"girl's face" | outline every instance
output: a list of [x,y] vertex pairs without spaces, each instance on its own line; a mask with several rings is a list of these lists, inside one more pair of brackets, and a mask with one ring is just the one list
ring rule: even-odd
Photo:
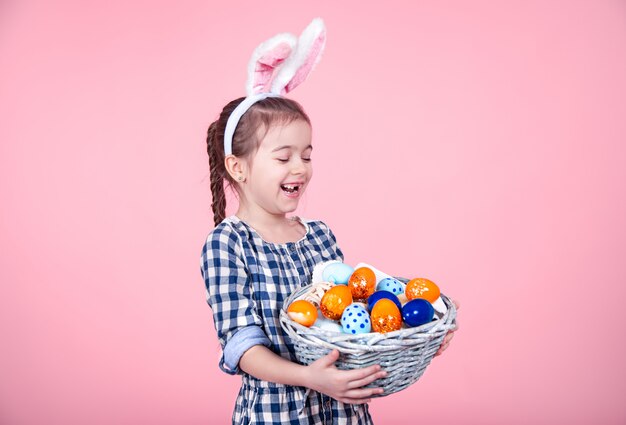
[[272,126],[261,143],[249,167],[247,180],[242,188],[247,200],[271,214],[282,215],[295,210],[313,174],[311,160],[312,144],[311,146],[312,132],[308,123],[302,120],[296,120],[288,124]]

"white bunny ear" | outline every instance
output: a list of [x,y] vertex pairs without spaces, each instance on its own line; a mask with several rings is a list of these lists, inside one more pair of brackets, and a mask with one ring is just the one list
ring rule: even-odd
[[271,85],[271,92],[279,94],[284,94],[289,92],[305,80],[320,59],[325,46],[326,38],[326,31],[324,23],[321,18],[315,18],[305,29],[300,36],[297,43],[296,49],[284,62],[280,68]]
[[292,54],[297,42],[295,35],[287,33],[282,33],[271,38],[260,44],[253,53],[248,65],[248,77],[246,85],[246,92],[248,96],[263,92],[269,92],[270,86],[276,75],[276,71],[282,66],[285,61]]

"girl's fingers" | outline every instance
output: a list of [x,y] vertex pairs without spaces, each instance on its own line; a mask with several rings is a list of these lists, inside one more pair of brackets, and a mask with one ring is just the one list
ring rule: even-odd
[[375,388],[368,388],[354,389],[346,391],[343,395],[344,397],[352,399],[365,399],[370,397],[373,395],[382,394],[383,389],[379,387]]
[[442,345],[435,355],[436,356],[437,356],[441,354],[448,348],[449,344],[447,343],[446,343]]
[[370,375],[363,378],[348,382],[348,388],[351,389],[356,388],[360,388],[369,384],[377,379],[385,377],[388,373],[384,371],[380,371],[378,372]]
[[441,355],[448,347],[453,336],[453,333],[448,333],[444,339],[444,340],[442,344],[438,350],[435,354],[434,357]]
[[449,344],[449,343],[454,336],[454,333],[452,332],[448,332],[444,338],[443,344]]
[[321,365],[325,366],[326,367],[333,365],[336,360],[338,359],[339,355],[339,354],[338,350],[334,349],[328,354],[319,359]]
[[371,402],[371,399],[361,399],[343,398],[339,398],[338,400],[343,403],[348,404],[363,404]]
[[357,369],[346,371],[340,371],[343,373],[346,380],[348,382],[360,380],[376,374],[380,369],[380,365],[374,365],[365,368]]

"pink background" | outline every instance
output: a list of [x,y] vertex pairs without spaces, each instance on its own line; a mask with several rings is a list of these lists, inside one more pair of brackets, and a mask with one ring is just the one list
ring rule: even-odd
[[299,33],[316,15],[324,18],[328,28],[327,50],[315,72],[290,96],[304,104],[314,123],[314,178],[298,214],[330,223],[351,265],[364,260],[396,275],[430,277],[461,304],[460,329],[448,351],[433,362],[422,379],[410,389],[370,404],[376,424],[419,423],[452,424],[624,424],[626,383],[624,329],[626,134],[626,3],[622,1],[431,2],[295,2],[118,1],[4,1],[0,4],[0,282],[0,423],[5,424],[204,424],[229,422],[240,380],[218,371],[219,350],[199,270],[200,249],[212,225],[205,132],[226,101],[242,95],[248,57],[259,42],[281,31]]

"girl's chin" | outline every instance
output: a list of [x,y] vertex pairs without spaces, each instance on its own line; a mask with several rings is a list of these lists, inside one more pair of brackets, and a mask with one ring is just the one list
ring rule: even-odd
[[279,206],[279,208],[282,212],[286,213],[290,213],[296,210],[299,204],[298,200],[290,200],[286,202],[282,202]]
[[299,199],[295,200],[287,200],[287,201],[282,203],[282,205],[286,208],[290,209],[294,209],[298,206],[299,202]]

